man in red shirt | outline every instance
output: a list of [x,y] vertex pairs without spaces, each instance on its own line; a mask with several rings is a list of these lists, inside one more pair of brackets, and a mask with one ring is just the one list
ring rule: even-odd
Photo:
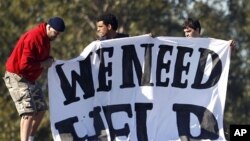
[[41,87],[35,82],[41,74],[43,70],[51,66],[54,60],[52,56],[50,56],[50,41],[54,40],[59,34],[65,30],[65,25],[63,19],[59,17],[54,17],[49,19],[47,23],[44,22],[39,24],[39,25],[23,34],[18,41],[14,49],[8,59],[6,63],[6,72],[4,78],[5,83],[7,87],[14,102],[18,112],[21,118],[20,125],[20,135],[21,141],[33,141],[33,139],[38,127],[41,122],[46,110],[48,109]]

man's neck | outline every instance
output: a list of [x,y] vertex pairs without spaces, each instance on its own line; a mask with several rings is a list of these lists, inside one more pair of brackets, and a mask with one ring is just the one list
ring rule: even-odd
[[117,34],[116,31],[110,31],[110,33],[107,38],[110,39],[111,39],[115,38]]

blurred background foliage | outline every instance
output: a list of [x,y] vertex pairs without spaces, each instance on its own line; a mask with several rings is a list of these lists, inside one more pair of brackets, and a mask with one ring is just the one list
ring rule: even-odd
[[[87,45],[96,39],[96,35],[95,20],[97,16],[105,12],[111,12],[117,16],[119,23],[119,32],[129,33],[131,37],[151,32],[158,36],[183,36],[182,25],[184,19],[188,17],[199,19],[202,24],[202,36],[217,38],[225,40],[233,39],[237,41],[238,50],[231,58],[230,70],[229,74],[227,94],[224,117],[225,124],[225,131],[228,132],[230,124],[250,124],[250,58],[249,54],[250,50],[250,3],[245,0],[145,0],[48,0],[0,0],[0,58],[0,72],[1,78],[4,74],[5,68],[5,62],[21,34],[43,21],[47,21],[50,17],[57,16],[64,18],[67,29],[59,38],[52,43],[52,55],[56,58],[62,60],[67,60],[78,56]],[[2,79],[0,82],[0,141],[15,141],[19,140],[19,118],[13,103],[5,86]],[[50,128],[48,111],[37,134],[37,141],[53,141]],[[47,76],[45,71],[40,80],[47,97]]]

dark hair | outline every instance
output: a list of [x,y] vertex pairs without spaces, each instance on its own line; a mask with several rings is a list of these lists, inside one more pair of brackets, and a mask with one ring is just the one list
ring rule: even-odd
[[193,20],[192,18],[188,18],[184,21],[183,28],[184,29],[189,27],[195,29],[193,30],[199,29],[199,34],[201,30],[201,26],[199,21],[197,20]]
[[98,17],[96,21],[99,22],[100,21],[104,21],[102,22],[106,25],[110,24],[112,27],[112,29],[116,31],[118,27],[118,22],[116,16],[112,14],[108,13],[106,14],[104,14]]

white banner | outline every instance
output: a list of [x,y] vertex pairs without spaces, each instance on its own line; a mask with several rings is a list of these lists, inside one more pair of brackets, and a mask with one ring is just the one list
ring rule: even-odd
[[102,41],[95,41],[88,45],[78,57],[67,61],[57,60],[49,70],[48,76],[50,115],[51,126],[53,137],[55,141],[95,141],[101,135],[108,135],[101,138],[111,141],[162,141],[191,139],[202,140],[225,140],[223,126],[223,115],[225,103],[227,83],[230,59],[230,52],[229,41],[210,38],[161,37],[153,38],[147,35]]

